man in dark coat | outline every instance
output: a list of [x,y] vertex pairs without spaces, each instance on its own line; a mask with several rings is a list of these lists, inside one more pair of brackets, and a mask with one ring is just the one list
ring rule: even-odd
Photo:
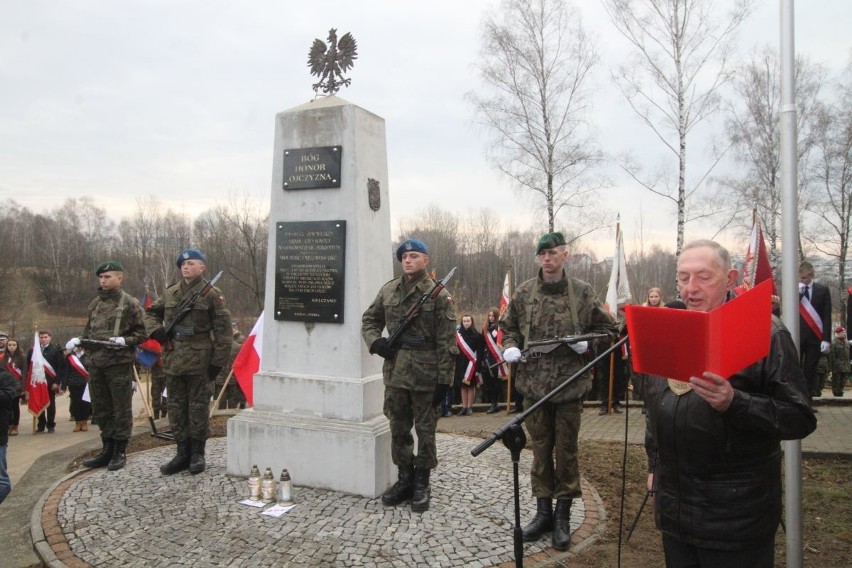
[[[46,369],[46,377],[49,399],[49,405],[38,417],[36,433],[46,432],[51,433],[55,432],[56,395],[61,393],[60,384],[64,371],[65,359],[61,348],[52,342],[52,333],[47,330],[38,330],[39,346],[45,359],[52,369]],[[33,350],[29,349],[27,357],[28,368],[32,363]]]
[[[646,448],[649,460],[648,490],[655,493],[654,508],[657,526],[661,531],[667,567],[771,567],[774,562],[774,540],[781,517],[781,440],[802,439],[816,428],[816,419],[809,405],[795,347],[788,331],[778,317],[766,314],[772,318],[768,356],[726,378],[707,371],[684,382],[648,375],[644,402],[647,410]],[[731,268],[729,252],[713,241],[704,240],[686,244],[677,262],[677,280],[681,296],[689,310],[710,311],[723,304],[736,281],[737,271]]]
[[18,405],[18,381],[0,364],[0,503],[2,503],[11,490],[11,483],[7,468],[7,450],[9,427],[11,421],[13,410],[13,405]]
[[830,294],[827,287],[818,283],[814,282],[814,266],[806,261],[801,263],[799,270],[800,281],[799,285],[800,305],[800,341],[801,363],[805,381],[808,386],[810,399],[821,396],[821,391],[817,375],[817,369],[821,354],[828,354],[832,337],[832,306]]

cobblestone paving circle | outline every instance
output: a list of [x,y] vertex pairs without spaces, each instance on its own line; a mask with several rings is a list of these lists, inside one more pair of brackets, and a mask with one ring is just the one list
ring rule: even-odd
[[[508,450],[498,443],[475,459],[469,452],[481,440],[453,435],[437,434],[439,465],[431,477],[432,497],[429,512],[413,514],[407,506],[384,508],[379,500],[299,486],[295,478],[293,493],[297,507],[279,519],[261,515],[261,510],[237,503],[248,496],[246,480],[226,476],[226,438],[210,439],[207,445],[207,472],[194,476],[184,473],[165,478],[159,474],[159,466],[173,455],[173,447],[158,448],[130,456],[126,468],[118,473],[101,470],[74,478],[57,502],[56,518],[69,548],[75,561],[98,567],[187,566],[201,567],[322,566],[361,567],[487,567],[513,562],[512,526],[513,522],[512,466]],[[603,520],[598,510],[600,500],[594,490],[583,481],[584,498],[575,499],[571,512],[572,532],[585,522],[587,507],[593,507],[592,521]],[[529,493],[530,452],[524,451],[519,462],[522,523],[534,515],[534,502]],[[525,544],[525,557],[550,556],[548,538]],[[573,535],[572,549],[598,537],[595,529]]]

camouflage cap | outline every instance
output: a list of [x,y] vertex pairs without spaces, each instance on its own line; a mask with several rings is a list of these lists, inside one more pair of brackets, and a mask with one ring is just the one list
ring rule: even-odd
[[194,248],[188,248],[181,251],[178,256],[176,264],[179,269],[185,260],[194,259],[199,260],[205,263],[208,261],[206,255],[199,250]]
[[8,333],[4,331],[0,331],[0,339],[8,339]]
[[100,276],[102,273],[111,271],[122,272],[124,271],[123,265],[119,262],[110,260],[111,261],[106,261],[97,266],[95,272],[97,276]]
[[425,243],[419,239],[408,239],[399,246],[396,252],[397,259],[401,262],[403,253],[408,252],[418,252],[429,255],[428,249]]
[[565,245],[567,244],[563,235],[561,232],[553,232],[542,235],[539,240],[536,249],[536,255],[540,254],[542,250],[554,248],[558,246]]

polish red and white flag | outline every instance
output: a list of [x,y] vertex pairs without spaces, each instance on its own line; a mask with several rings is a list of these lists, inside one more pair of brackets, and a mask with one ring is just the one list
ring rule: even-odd
[[261,357],[262,353],[263,327],[264,314],[262,312],[251,331],[246,341],[235,358],[232,367],[233,372],[242,391],[246,398],[247,406],[253,406],[253,376],[260,368]]
[[499,312],[501,316],[502,316],[507,308],[511,298],[510,285],[509,273],[507,271],[505,278],[500,300]]
[[57,377],[55,371],[50,364],[44,357],[40,346],[38,333],[35,333],[31,361],[28,370],[26,388],[28,396],[28,411],[34,416],[39,416],[50,403],[47,380],[47,376],[53,378]]

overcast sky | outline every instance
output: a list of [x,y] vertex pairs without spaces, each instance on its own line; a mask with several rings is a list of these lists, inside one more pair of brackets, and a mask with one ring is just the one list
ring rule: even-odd
[[[155,0],[2,0],[0,10],[0,195],[42,213],[58,206],[68,197],[90,196],[116,220],[133,213],[136,197],[154,196],[165,207],[194,216],[236,192],[268,201],[271,184],[274,115],[314,98],[306,55],[314,38],[325,38],[330,27],[354,34],[360,48],[350,86],[338,95],[386,119],[392,216],[394,223],[434,204],[462,215],[488,205],[501,216],[505,227],[546,229],[543,222],[536,223],[533,207],[485,163],[483,135],[474,128],[464,94],[478,85],[475,69],[483,13],[499,4],[493,0],[436,0],[429,2],[364,0],[316,1],[257,0],[250,2]],[[631,114],[609,80],[609,67],[628,56],[623,44],[596,0],[577,2],[586,25],[598,39],[602,60],[594,78],[598,87],[594,119],[603,148],[613,154],[631,150],[651,163],[666,156],[658,142]],[[838,72],[850,57],[851,0],[800,0],[797,4],[796,49]],[[675,208],[615,174],[606,204],[621,215],[629,249],[641,220],[647,239],[675,249]],[[779,45],[778,0],[762,2],[740,34],[740,52],[747,53],[764,44]],[[614,232],[603,231],[590,240],[599,256],[611,255]],[[697,139],[690,148],[692,158],[699,162],[705,149]],[[705,229],[687,227],[687,239],[706,236]]]

